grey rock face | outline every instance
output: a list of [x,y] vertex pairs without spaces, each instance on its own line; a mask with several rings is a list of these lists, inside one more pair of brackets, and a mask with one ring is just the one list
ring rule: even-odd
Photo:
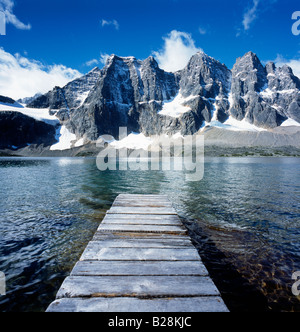
[[35,95],[31,97],[27,97],[19,99],[16,101],[22,104],[26,104],[27,105],[29,104],[39,97],[43,95],[40,93],[39,93],[35,94]]
[[49,146],[56,143],[55,135],[56,131],[54,126],[47,124],[41,121],[38,121],[21,113],[17,112],[5,111],[0,111],[0,148],[2,149],[16,147],[23,147],[29,144],[35,144],[40,145]]
[[11,98],[4,96],[0,95],[0,103],[9,104],[14,104],[15,102],[15,100]]
[[201,52],[199,52],[191,58],[186,68],[173,74],[167,73],[175,78],[175,84],[170,85],[176,89],[172,90],[173,96],[181,95],[183,100],[181,105],[189,107],[190,111],[184,113],[179,117],[174,117],[170,115],[162,115],[158,113],[162,110],[164,103],[169,99],[163,98],[153,103],[146,103],[139,106],[139,119],[140,129],[145,135],[168,134],[173,134],[180,132],[184,135],[188,135],[193,134],[198,131],[205,121],[209,123],[212,119],[214,112],[216,112],[216,118],[225,120],[229,116],[225,113],[229,108],[227,97],[230,90],[230,80],[231,74],[227,67],[214,59]]
[[[119,131],[119,127],[126,126],[131,131],[140,131],[140,122],[141,114],[146,109],[149,114],[149,122],[152,109],[151,103],[156,102],[160,103],[163,99],[169,99],[175,95],[177,90],[177,85],[175,75],[165,72],[159,68],[153,57],[150,57],[143,61],[139,61],[132,57],[122,58],[114,55],[108,58],[106,66],[102,70],[100,78],[83,105],[77,110],[74,109],[70,110],[70,118],[69,127],[73,129],[77,136],[85,135],[88,139],[93,140],[97,139],[101,134],[109,134],[117,137]],[[153,116],[158,120],[159,117],[157,111]]]
[[[267,71],[268,87],[262,94],[263,100],[274,108],[275,108],[278,113],[284,117],[293,119],[298,122],[300,122],[300,82],[299,78],[294,75],[291,68],[285,65],[281,68],[277,68],[270,62],[267,66]],[[274,70],[269,70],[271,66]]]
[[191,58],[186,68],[180,71],[180,86],[181,92],[184,97],[189,97],[190,95],[197,96],[201,96],[208,99],[216,98],[217,96],[226,97],[230,91],[230,81],[231,75],[230,71],[227,67],[211,57],[202,52],[199,52]]
[[[160,69],[154,58],[150,57],[142,61],[138,60],[133,57],[120,57],[113,55],[109,57],[105,66],[102,70],[97,68],[81,78],[73,81],[62,88],[56,87],[46,95],[40,96],[27,106],[31,107],[48,108],[55,110],[57,116],[77,138],[83,137],[94,142],[100,135],[108,134],[118,138],[119,127],[126,126],[128,131],[142,132],[146,135],[173,134],[179,132],[184,135],[193,134],[206,124],[216,120],[223,123],[231,116],[240,121],[244,119],[249,122],[259,127],[270,129],[278,126],[289,117],[300,122],[300,80],[294,75],[289,67],[276,68],[275,63],[268,63],[265,67],[254,53],[250,52],[238,59],[231,71],[223,64],[200,51],[191,58],[186,68],[175,73],[169,73]],[[187,107],[179,115],[163,112],[167,103],[178,101],[180,107]]]
[[94,87],[99,78],[101,72],[99,68],[96,67],[86,75],[77,79],[76,79],[69,83],[64,87],[56,87],[51,91],[44,95],[39,96],[30,102],[26,107],[35,108],[48,108],[51,110],[57,110],[63,108],[69,109],[79,107],[83,103],[91,89]]
[[[212,120],[213,114],[215,112],[216,119],[220,121],[225,121],[228,117],[227,112],[229,108],[228,99],[228,95],[230,91],[231,81],[231,71],[223,64],[202,52],[199,52],[191,58],[186,68],[179,73],[180,79],[180,91],[183,96],[187,98],[191,96],[196,96],[192,99],[183,104],[189,106],[194,114],[201,122],[200,126],[204,121],[209,122]],[[196,131],[200,128],[195,122],[196,128],[199,127]],[[191,135],[194,132],[190,132]]]
[[[101,77],[83,105],[78,110],[72,109],[70,113],[69,127],[79,138],[83,135],[93,141],[103,134],[110,134],[117,138],[119,127],[126,126],[129,131],[143,132],[147,135],[152,135],[166,133],[171,134],[180,131],[184,134],[193,134],[200,128],[204,121],[210,122],[214,111],[217,111],[217,119],[224,119],[228,116],[226,112],[229,107],[227,99],[230,88],[231,73],[226,66],[201,52],[192,57],[186,69],[176,73],[168,73],[160,69],[154,58],[150,57],[142,62],[132,57],[122,58],[114,55],[109,57],[106,65],[101,73]],[[188,100],[181,105],[190,107],[190,112],[179,117],[167,116],[159,114],[163,107],[164,102],[169,101],[179,94]]]
[[247,95],[248,92],[253,92],[253,91],[257,92],[261,91],[267,82],[266,73],[265,69],[255,54],[250,52],[242,57],[237,59],[237,61],[234,66],[232,72],[232,89],[240,95],[243,96]]
[[300,122],[300,90],[300,82],[298,78],[294,76],[292,70],[287,66],[280,68],[276,68],[275,64],[270,62],[264,67],[254,53],[250,52],[243,57],[238,59],[232,70],[232,80],[231,97],[230,114],[239,121],[245,119],[249,122],[259,127],[270,129],[279,126],[288,117]]
[[263,109],[261,105],[259,94],[267,85],[266,71],[255,54],[250,52],[243,57],[238,59],[232,70],[232,82],[231,91],[232,101],[230,110],[230,114],[235,118],[240,121],[246,118],[251,123],[259,125],[257,117],[262,116]]

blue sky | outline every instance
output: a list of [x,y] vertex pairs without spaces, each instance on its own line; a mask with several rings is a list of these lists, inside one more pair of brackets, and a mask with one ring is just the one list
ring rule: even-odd
[[[80,0],[0,0],[0,10],[6,10],[7,15],[6,36],[0,36],[0,67],[7,61],[25,67],[52,73],[57,73],[69,79],[88,72],[96,65],[102,67],[106,56],[113,53],[122,56],[134,56],[142,60],[151,55],[156,56],[163,66],[168,63],[179,66],[185,52],[187,56],[200,49],[225,64],[231,69],[237,58],[251,50],[256,53],[262,61],[275,60],[278,64],[285,63],[293,64],[296,71],[300,66],[300,37],[292,34],[292,13],[300,10],[300,1],[268,0],[240,0],[236,1],[204,0],[160,0],[144,1],[128,0],[124,1]],[[5,84],[1,84],[1,75],[8,77],[8,68],[3,73],[0,68],[0,93]],[[31,91],[19,91],[20,96]],[[10,75],[16,75],[17,71]]]

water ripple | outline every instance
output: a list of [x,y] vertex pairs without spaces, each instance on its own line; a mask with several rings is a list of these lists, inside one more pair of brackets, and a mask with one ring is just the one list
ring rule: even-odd
[[23,158],[0,158],[0,235],[0,270],[7,274],[7,296],[0,298],[0,311],[43,311],[53,299],[63,280],[68,274],[91,238],[114,199],[119,193],[164,194],[169,196],[181,217],[191,221],[194,232],[198,227],[202,235],[194,240],[199,247],[209,243],[214,246],[204,247],[201,253],[204,260],[218,252],[211,260],[211,269],[219,272],[219,278],[225,284],[231,285],[224,294],[230,292],[236,303],[231,302],[232,308],[238,308],[242,297],[236,292],[243,292],[247,299],[244,283],[239,289],[235,284],[237,280],[235,275],[230,276],[224,272],[224,266],[230,265],[243,279],[263,296],[266,301],[266,307],[271,310],[300,311],[299,300],[291,295],[291,276],[294,271],[300,270],[300,167],[298,159],[288,158],[213,158],[206,161],[204,179],[199,182],[186,182],[184,174],[177,172],[157,171],[153,172],[139,171],[101,172],[97,170],[95,160],[74,158]]

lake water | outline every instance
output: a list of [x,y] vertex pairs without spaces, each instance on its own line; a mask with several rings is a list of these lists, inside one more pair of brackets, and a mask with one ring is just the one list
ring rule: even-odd
[[62,282],[71,270],[95,232],[105,213],[119,193],[167,194],[190,231],[202,258],[229,308],[234,311],[257,310],[300,311],[300,298],[292,294],[292,273],[300,270],[300,159],[293,158],[206,158],[204,178],[199,182],[187,182],[183,173],[171,171],[108,171],[102,172],[97,169],[95,159],[59,158],[0,158],[0,270],[6,275],[6,296],[0,296],[0,311],[44,311],[53,299]]

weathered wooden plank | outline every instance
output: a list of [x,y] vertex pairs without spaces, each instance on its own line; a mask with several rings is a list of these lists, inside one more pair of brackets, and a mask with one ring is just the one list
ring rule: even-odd
[[166,195],[129,195],[121,194],[116,199],[90,242],[72,271],[70,277],[66,278],[57,295],[57,300],[51,304],[47,311],[73,311],[136,312],[173,312],[228,311],[216,287],[208,275],[207,271],[189,237],[186,230],[168,199]]
[[89,245],[93,245],[95,243],[99,243],[99,247],[108,248],[178,248],[182,247],[187,248],[185,247],[195,248],[189,239],[185,240],[178,239],[170,240],[149,239],[136,239],[102,240],[94,240],[90,241]]
[[133,213],[129,215],[128,214],[124,214],[119,213],[119,214],[106,214],[103,220],[122,219],[127,219],[129,218],[133,220],[146,220],[151,219],[149,220],[166,221],[176,221],[182,224],[182,223],[178,216],[176,215],[163,215],[139,214],[135,214]]
[[47,312],[132,312],[130,313],[139,312],[160,312],[164,313],[171,312],[229,312],[222,299],[218,296],[206,296],[204,297],[167,298],[157,298],[145,299],[121,297],[113,298],[67,298],[55,300],[47,310]]
[[172,208],[156,207],[111,207],[111,209],[107,211],[107,214],[142,214],[171,215],[177,215],[176,211]]
[[170,248],[103,248],[97,244],[99,242],[90,242],[80,258],[81,262],[83,260],[117,260],[130,261],[134,260],[141,261],[149,260],[156,261],[180,261],[184,260],[189,261],[200,261],[200,258],[196,249],[194,248],[178,248],[174,249]]
[[107,224],[103,223],[105,224],[100,224],[100,225],[97,230],[98,231],[113,231],[134,232],[146,232],[171,233],[186,234],[187,230],[181,226],[163,225],[144,225],[132,224],[134,225],[126,224]]
[[208,276],[207,270],[202,262],[196,261],[164,261],[163,263],[155,261],[147,261],[143,262],[139,261],[78,261],[72,271],[70,276],[101,276],[116,275],[120,276],[124,275],[148,276],[152,275],[153,276],[165,275],[166,276],[181,275]]
[[145,196],[147,197],[143,196],[123,196],[119,195],[121,196],[116,197],[115,201],[120,201],[124,200],[129,201],[134,201],[138,200],[145,201],[155,201],[160,202],[158,201],[165,202],[171,203],[168,197],[160,196],[151,196],[153,197]]
[[104,218],[101,224],[126,224],[145,225],[170,225],[181,226],[182,228],[182,224],[181,222],[177,220],[149,219],[141,219],[135,218],[137,219],[129,218],[127,214],[127,219],[123,218],[119,219],[120,218],[114,218],[108,219],[110,218]]
[[175,234],[161,233],[139,232],[125,232],[119,231],[121,232],[111,231],[96,231],[94,236],[92,240],[97,241],[111,239],[119,240],[122,239],[143,240],[147,239],[152,240],[150,239],[161,240],[170,240],[174,239],[190,241],[189,237],[185,234]]
[[159,194],[155,195],[157,194],[120,194],[115,198],[134,198],[149,199],[153,198],[154,199],[164,199],[168,200],[169,199],[167,195]]
[[57,298],[70,297],[115,297],[124,296],[122,297],[151,296],[177,297],[188,296],[213,296],[220,295],[216,287],[209,277],[201,276],[100,276],[71,276],[66,278],[57,294]]
[[168,204],[173,204],[168,200],[170,199],[160,198],[153,198],[135,197],[117,197],[114,202],[119,202],[123,201],[132,202],[136,202],[138,201],[147,203],[148,202],[160,202]]
[[171,203],[158,202],[154,202],[144,201],[145,202],[138,200],[140,201],[117,201],[112,204],[112,206],[125,206],[132,207],[130,206],[139,207],[160,207],[171,208],[173,207]]
[[120,201],[124,200],[129,201],[138,201],[136,200],[144,201],[155,201],[160,202],[158,201],[164,202],[168,202],[169,204],[171,203],[169,199],[166,197],[161,196],[159,197],[153,196],[153,197],[135,196],[119,196],[114,200],[116,201]]
[[170,200],[167,198],[162,196],[158,197],[153,196],[153,197],[134,196],[118,196],[115,200],[114,202],[128,201],[129,202],[136,202],[138,201],[147,203],[149,202],[158,203],[162,203],[171,204]]

